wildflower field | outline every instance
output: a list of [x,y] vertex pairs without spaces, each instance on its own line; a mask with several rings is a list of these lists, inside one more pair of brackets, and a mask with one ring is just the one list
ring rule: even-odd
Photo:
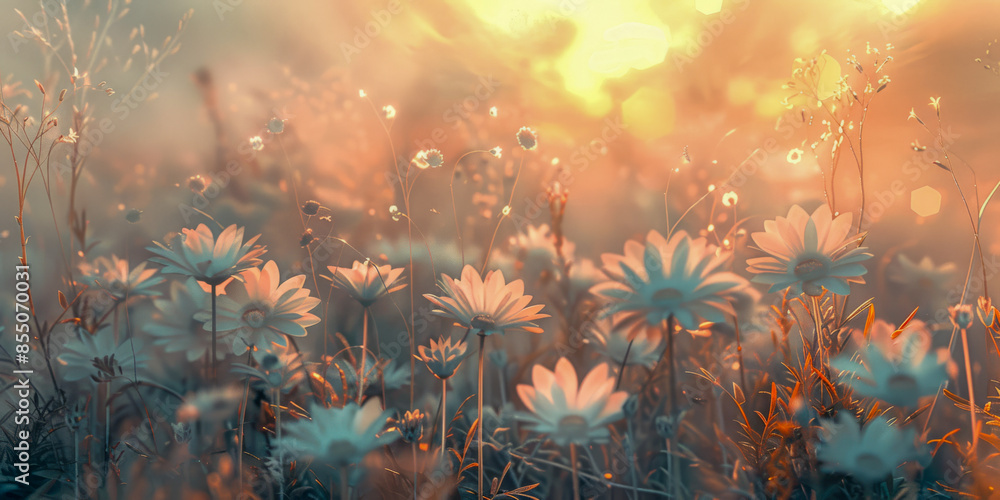
[[246,0],[7,0],[0,7],[0,388],[0,498],[67,499],[877,499],[1000,498],[1000,333],[1000,316],[990,293],[1000,288],[1000,144],[1000,3],[994,0],[392,0],[263,2]]

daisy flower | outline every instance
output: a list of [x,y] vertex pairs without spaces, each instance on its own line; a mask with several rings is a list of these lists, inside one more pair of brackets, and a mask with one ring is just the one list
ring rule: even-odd
[[665,348],[663,330],[654,325],[629,323],[620,316],[600,318],[593,322],[587,332],[589,337],[597,343],[602,353],[612,360],[616,366],[620,366],[624,363],[631,365],[640,365],[652,369],[662,356]]
[[301,353],[296,352],[289,348],[275,347],[272,343],[271,348],[258,355],[260,362],[258,366],[251,366],[240,363],[233,364],[232,372],[256,379],[260,388],[270,390],[279,389],[283,392],[288,392],[305,379],[306,374]]
[[520,415],[519,419],[530,423],[536,432],[546,434],[559,445],[573,444],[586,445],[592,442],[600,443],[607,442],[610,435],[607,425],[623,417],[622,409],[628,394],[623,391],[614,391],[615,381],[606,364],[602,364],[591,370],[579,385],[576,371],[568,359],[560,357],[553,372],[539,365],[533,366],[532,385],[518,384],[517,392],[530,413]]
[[124,300],[128,297],[145,296],[155,297],[161,293],[151,288],[164,281],[162,277],[155,276],[156,269],[146,269],[145,261],[131,269],[128,261],[112,255],[110,259],[103,257],[98,257],[91,263],[81,263],[79,267],[81,272],[80,281],[88,286],[103,289],[117,301]]
[[410,384],[410,372],[408,364],[402,361],[394,362],[390,360],[382,361],[381,378],[378,377],[378,373],[375,374],[374,380],[378,383],[384,385],[386,391],[396,390]]
[[417,167],[422,169],[431,168],[440,168],[444,163],[444,158],[442,153],[437,149],[431,149],[427,150],[420,150],[415,156],[414,160]]
[[[409,365],[401,362],[393,362],[387,359],[376,359],[367,356],[364,363],[365,393],[369,395],[381,394],[383,384],[387,392],[409,385],[410,375]],[[351,398],[356,397],[358,390],[358,374],[360,370],[345,359],[339,358],[329,364],[326,371],[326,378],[340,397]],[[348,394],[339,394],[346,383]],[[340,377],[343,372],[344,378]]]
[[533,296],[524,295],[524,286],[522,280],[514,280],[507,284],[501,271],[488,272],[484,280],[471,265],[466,265],[458,281],[443,274],[440,285],[447,296],[440,297],[430,294],[423,295],[438,308],[431,312],[436,315],[453,318],[458,324],[484,335],[503,333],[508,330],[522,330],[532,333],[541,333],[542,329],[533,321],[546,318],[548,314],[538,314],[544,305],[528,306]]
[[[431,314],[453,318],[457,324],[477,333],[480,337],[477,385],[477,415],[483,415],[483,367],[486,336],[496,333],[504,333],[509,330],[521,330],[532,333],[539,333],[543,331],[534,321],[548,317],[548,315],[538,313],[545,305],[528,306],[533,296],[524,295],[524,282],[518,279],[506,284],[502,271],[489,271],[484,280],[471,265],[466,265],[458,281],[443,274],[440,286],[448,296],[440,297],[430,294],[423,295],[437,307]],[[483,425],[477,427],[477,462],[483,464]],[[483,468],[479,467],[477,495],[482,496],[484,480]]]
[[401,276],[404,270],[403,268],[393,268],[389,265],[377,266],[370,262],[355,261],[351,268],[332,266],[327,268],[332,274],[332,280],[335,286],[347,292],[364,307],[372,306],[382,296],[405,288],[406,284],[402,282]]
[[676,232],[668,241],[655,231],[649,231],[645,244],[632,240],[625,243],[624,255],[602,254],[603,270],[610,280],[595,285],[590,291],[609,300],[606,316],[622,312],[631,321],[644,321],[650,325],[657,325],[672,316],[683,327],[690,330],[697,329],[702,321],[723,322],[734,313],[732,305],[749,285],[745,279],[731,272],[722,270],[730,255],[720,252],[704,238],[691,238],[683,231]]
[[912,319],[902,330],[899,335],[894,334],[898,328],[893,324],[877,318],[873,323],[866,338],[863,330],[852,330],[850,340],[857,351],[863,350],[870,345],[876,345],[889,359],[897,361],[903,357],[904,340],[911,336],[916,343],[906,347],[910,349],[919,349],[925,351],[930,348],[932,342],[931,333],[926,323],[918,319]]
[[902,430],[898,427],[890,425],[883,415],[869,421],[862,431],[855,416],[843,411],[838,414],[838,421],[822,420],[820,434],[823,440],[817,447],[817,455],[822,464],[821,469],[827,472],[848,474],[865,483],[870,484],[886,479],[902,463],[919,458],[920,453],[914,445],[915,429]]
[[[876,398],[896,406],[911,407],[917,405],[921,397],[934,395],[948,376],[949,358],[946,349],[934,353],[929,351],[930,339],[928,333],[919,331],[919,324],[909,327],[894,340],[888,335],[872,335],[875,340],[858,352],[856,356],[842,355],[830,361],[830,367],[842,371],[840,380],[861,396]],[[883,323],[882,331],[889,331],[890,326]]]
[[863,276],[868,270],[860,263],[872,257],[866,248],[857,246],[860,235],[851,235],[852,214],[847,213],[834,217],[828,205],[824,203],[810,215],[797,205],[791,208],[787,216],[764,222],[765,231],[751,234],[753,239],[760,249],[770,255],[747,260],[749,271],[756,274],[752,281],[770,285],[769,293],[791,288],[793,292],[816,296],[821,295],[824,288],[835,294],[847,296],[850,292],[850,283],[864,283]]
[[[209,332],[203,329],[203,322],[196,319],[196,315],[207,310],[210,306],[209,293],[204,290],[194,278],[188,278],[184,283],[176,282],[170,283],[169,298],[153,299],[154,312],[152,320],[143,326],[143,330],[155,338],[154,345],[162,346],[167,353],[183,352],[188,362],[193,362],[207,355],[211,348]],[[225,357],[224,352],[218,352],[216,356],[220,359]]]
[[126,339],[117,344],[111,327],[102,327],[92,334],[81,328],[73,327],[76,332],[76,338],[67,342],[61,346],[62,352],[57,359],[58,363],[64,367],[62,378],[68,381],[73,382],[90,379],[96,382],[103,382],[127,372],[130,378],[134,367],[142,368],[149,357],[142,348],[140,340]]
[[402,415],[392,420],[394,425],[387,430],[391,431],[397,431],[402,437],[405,442],[410,443],[419,441],[423,435],[423,420],[428,416],[417,409],[411,411],[407,411]]
[[585,258],[574,259],[568,272],[570,288],[570,295],[575,297],[582,293],[588,293],[593,286],[605,280],[604,274],[593,260]]
[[166,245],[156,242],[148,249],[158,256],[149,260],[164,265],[162,272],[166,274],[178,274],[190,276],[210,286],[217,286],[243,271],[261,264],[260,256],[266,252],[266,248],[255,243],[259,235],[244,242],[244,229],[231,224],[216,238],[206,224],[201,224],[195,229],[184,228],[182,233]]
[[[306,328],[320,322],[319,317],[308,312],[320,304],[320,299],[310,296],[310,291],[303,287],[306,275],[299,275],[282,282],[276,263],[269,260],[262,269],[254,268],[248,269],[240,274],[242,281],[218,299],[218,328],[220,332],[233,334],[232,343],[234,354],[243,354],[252,346],[266,351],[272,343],[282,346],[287,345],[285,335],[299,337],[307,335]],[[203,312],[198,314],[198,319],[204,321],[207,329],[211,320],[210,315]]]
[[[374,265],[369,259],[364,262],[355,261],[350,269],[332,266],[328,267],[333,276],[334,285],[346,291],[364,307],[362,342],[361,348],[362,352],[359,368],[365,365],[368,352],[368,328],[369,312],[368,308],[384,295],[403,289],[406,285],[401,282],[402,268],[393,269],[390,265],[380,266]],[[358,404],[364,392],[364,386],[367,380],[367,375],[363,374],[361,382],[362,387],[358,394]]]
[[[556,240],[555,235],[546,223],[539,226],[528,226],[526,232],[517,234],[509,239],[511,249],[519,258],[515,263],[516,268],[525,276],[538,277],[544,272],[560,272],[559,265],[559,253],[556,248]],[[564,237],[561,250],[563,257],[567,262],[572,262],[575,251],[575,244]]]
[[964,330],[971,328],[975,316],[971,304],[961,304],[948,307],[949,316],[953,324],[958,328]]
[[[425,363],[427,367],[442,383],[441,398],[441,408],[447,408],[447,380],[452,377],[457,369],[463,361],[467,346],[464,342],[460,341],[453,345],[450,337],[446,340],[441,336],[436,343],[434,339],[430,339],[430,348],[419,346],[419,356]],[[446,412],[442,411],[441,435],[441,442],[440,451],[442,460],[444,459],[446,450],[447,428],[447,423],[444,417]]]
[[467,347],[466,343],[459,341],[452,345],[452,338],[445,339],[440,336],[437,341],[430,339],[430,348],[423,346],[418,347],[419,357],[426,365],[429,371],[442,380],[450,378],[455,372],[463,360]]
[[950,262],[937,266],[929,256],[925,256],[917,263],[903,254],[898,254],[896,261],[896,266],[890,268],[889,279],[893,282],[911,289],[917,288],[924,292],[942,290],[954,277],[958,266]]
[[334,467],[344,467],[359,463],[371,452],[400,438],[400,433],[387,431],[386,425],[392,410],[380,410],[381,402],[376,398],[371,398],[362,407],[351,401],[341,408],[335,407],[327,408],[318,403],[311,403],[309,409],[309,418],[303,418],[284,425],[284,434],[277,445],[303,461],[315,461]]
[[[555,260],[557,256],[555,245],[556,242],[555,235],[547,223],[539,226],[528,225],[525,233],[520,233],[511,237],[509,241],[512,247],[515,247],[524,251],[530,256],[535,256],[535,258],[544,258],[550,260]],[[562,251],[567,256],[567,260],[573,260],[569,256],[573,255],[575,251],[575,244],[564,238]]]

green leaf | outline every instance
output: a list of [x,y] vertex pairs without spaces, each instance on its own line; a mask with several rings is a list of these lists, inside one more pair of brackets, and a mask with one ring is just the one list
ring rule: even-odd
[[982,218],[985,210],[994,195],[1000,187],[1000,183],[999,181],[984,201],[981,207],[979,212],[977,226],[977,232],[981,224]]

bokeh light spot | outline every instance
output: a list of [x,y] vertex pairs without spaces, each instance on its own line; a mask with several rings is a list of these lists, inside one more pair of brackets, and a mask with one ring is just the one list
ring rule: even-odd
[[714,14],[720,12],[723,4],[723,0],[695,0],[695,7],[697,11],[703,14],[708,15]]
[[927,217],[936,214],[940,211],[942,197],[939,191],[930,186],[924,186],[911,192],[911,209],[918,215],[922,217]]

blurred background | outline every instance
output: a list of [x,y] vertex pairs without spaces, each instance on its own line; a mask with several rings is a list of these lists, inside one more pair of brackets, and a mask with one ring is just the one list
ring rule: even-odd
[[[406,267],[409,289],[374,307],[376,333],[399,387],[437,384],[423,369],[410,382],[406,308],[416,309],[416,343],[459,332],[444,321],[428,321],[428,294],[441,273],[457,275],[463,262],[503,270],[508,279],[523,278],[526,290],[553,315],[541,336],[491,337],[500,384],[486,389],[506,405],[512,384],[527,381],[530,362],[558,354],[588,312],[585,290],[598,279],[601,253],[621,253],[625,241],[677,227],[735,251],[734,271],[747,276],[745,259],[758,255],[748,236],[796,204],[811,212],[822,203],[851,216],[875,257],[867,263],[866,285],[852,287],[851,309],[874,296],[879,319],[898,325],[919,305],[916,318],[929,324],[937,348],[954,340],[947,306],[975,302],[1000,270],[1000,206],[986,203],[1000,180],[996,140],[1000,117],[999,0],[495,0],[391,0],[266,2],[251,0],[40,0],[4,0],[0,20],[0,81],[5,105],[27,118],[51,112],[58,121],[38,148],[61,136],[27,193],[24,218],[39,318],[61,315],[56,290],[74,290],[80,266],[114,254],[135,265],[148,259],[150,244],[202,223],[245,226],[247,236],[257,235],[286,277],[307,273],[306,287],[323,300],[324,323],[297,344],[311,364],[321,360],[330,339],[358,339],[363,331],[361,308],[314,275],[364,259]],[[22,250],[15,216],[20,183],[5,152],[0,173],[0,258],[10,266]],[[768,294],[755,304],[737,304],[750,367],[775,351],[766,318],[779,294]],[[146,374],[182,395],[193,389],[191,362],[175,352],[149,360]],[[715,324],[711,336],[684,340],[681,349],[723,352],[709,368],[734,381],[733,329]],[[985,335],[973,335],[971,367],[978,381],[1000,376]],[[554,245],[545,224],[564,234],[570,265],[553,270]],[[451,385],[456,405],[473,392],[472,362]],[[413,159],[436,149],[445,159],[440,167],[420,168]],[[128,313],[132,324],[153,323],[154,309],[143,305]],[[0,313],[7,350],[13,323],[6,307]],[[23,145],[12,148],[19,167],[34,161]],[[299,208],[310,199],[324,207],[306,220]],[[413,406],[430,408],[438,399],[428,391]],[[57,367],[52,378],[60,381],[74,368]],[[10,304],[12,287],[2,287],[0,301]],[[702,362],[684,362],[682,370],[692,373]]]
[[[641,1],[582,0],[289,2],[281,4],[240,0],[97,2],[37,2],[16,0],[5,2],[4,36],[0,72],[7,100],[37,107],[36,79],[50,89],[75,88],[66,101],[87,109],[93,121],[77,144],[86,148],[77,206],[87,209],[89,253],[144,256],[149,241],[204,221],[197,208],[225,224],[246,224],[249,234],[263,232],[273,255],[294,256],[290,271],[301,271],[303,260],[296,204],[312,198],[331,209],[331,218],[315,234],[343,237],[372,258],[401,264],[407,224],[394,220],[389,207],[402,204],[396,173],[420,150],[440,149],[445,157],[445,168],[427,170],[417,178],[409,216],[440,249],[436,271],[456,269],[456,223],[463,228],[463,249],[480,262],[498,216],[510,198],[512,220],[498,232],[500,266],[508,238],[530,225],[550,223],[546,190],[569,191],[563,231],[590,260],[653,228],[662,232],[701,196],[715,188],[738,195],[736,210],[721,210],[715,197],[697,205],[679,226],[695,233],[730,231],[737,219],[748,232],[797,203],[811,208],[828,199],[837,211],[862,215],[858,157],[863,158],[866,209],[862,225],[879,260],[862,295],[875,295],[901,265],[908,280],[932,279],[900,263],[899,253],[915,264],[925,257],[959,266],[946,275],[953,297],[940,297],[919,317],[942,320],[946,303],[957,302],[974,241],[969,220],[1000,177],[995,151],[1000,85],[994,48],[1000,27],[1000,3],[993,1],[894,0],[786,1],[727,0]],[[56,251],[53,217],[63,223],[66,200],[55,199],[53,215],[40,188],[29,193],[29,230],[36,252]],[[863,97],[796,97],[803,85],[789,87],[795,67],[819,62],[813,90],[849,86]],[[888,294],[880,310],[901,320],[913,308],[914,296]],[[981,235],[988,276],[996,272],[1000,241],[992,230]],[[3,220],[0,250],[8,261],[19,249],[14,220]],[[523,152],[514,136],[523,125],[538,133],[539,148]],[[64,33],[47,29],[62,16],[73,21],[73,46]],[[211,182],[204,194],[192,193],[187,180],[197,174]],[[359,256],[328,253],[316,267],[344,263]],[[847,138],[834,156],[829,133],[842,127]],[[68,134],[71,107],[61,107],[59,133]],[[0,173],[2,192],[13,192],[14,180],[8,169]],[[984,213],[984,228],[995,227],[997,204]],[[284,123],[282,135],[268,133],[267,123],[275,117]],[[53,177],[56,193],[67,193],[67,175]],[[0,200],[4,213],[15,213],[13,195]],[[141,223],[126,222],[126,213],[141,210]],[[524,165],[514,197],[509,198],[516,172]],[[427,269],[414,280],[432,280]],[[948,161],[953,173],[933,163]],[[499,146],[501,158],[485,152]],[[956,178],[971,208],[963,204]],[[55,266],[37,272],[60,274]],[[250,142],[261,136],[260,151]],[[745,247],[746,237],[730,243]]]

